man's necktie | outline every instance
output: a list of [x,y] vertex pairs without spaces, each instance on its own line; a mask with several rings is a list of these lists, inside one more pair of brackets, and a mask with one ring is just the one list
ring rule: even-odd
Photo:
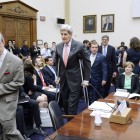
[[44,88],[45,86],[46,88],[46,83],[44,81],[43,76],[40,70],[38,71],[39,75],[39,76],[42,82]]
[[64,57],[64,61],[65,67],[66,67],[68,59],[68,53],[69,45],[66,45],[65,48]]

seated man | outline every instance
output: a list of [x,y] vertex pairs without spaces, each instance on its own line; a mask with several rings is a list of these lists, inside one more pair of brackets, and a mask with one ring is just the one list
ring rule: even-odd
[[[33,131],[43,135],[46,136],[47,134],[47,133],[43,131],[40,125],[41,125],[40,113],[39,109],[38,102],[32,99],[29,99],[29,97],[24,91],[22,86],[19,91],[19,103],[16,117],[17,125],[18,130],[19,130],[26,140],[27,136],[27,133],[25,124],[24,120],[23,109],[31,109],[32,111],[32,113],[36,126],[33,130]],[[29,140],[28,138],[27,140]]]
[[48,98],[48,102],[49,102],[53,100],[55,100],[55,93],[53,92],[48,91],[50,87],[51,88],[54,86],[50,85],[49,85],[48,81],[42,72],[42,69],[41,69],[43,65],[43,63],[41,59],[42,58],[36,57],[32,62],[35,68],[34,74],[36,75],[36,83],[38,87],[39,85],[42,90],[40,91],[45,94],[45,96],[46,94]]
[[51,85],[54,85],[52,86],[56,87],[56,82],[57,76],[56,78],[56,73],[53,67],[53,60],[51,56],[49,56],[45,58],[45,62],[46,66],[42,69],[42,72],[46,78],[48,83]]

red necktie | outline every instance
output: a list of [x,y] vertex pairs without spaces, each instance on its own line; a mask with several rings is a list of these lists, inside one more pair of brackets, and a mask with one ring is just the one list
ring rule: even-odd
[[41,71],[39,69],[38,74],[39,72],[39,76],[42,82],[44,88],[45,86],[46,88],[46,83],[44,81]]
[[68,59],[68,55],[69,45],[66,45],[65,48],[64,57],[64,61],[65,67],[66,67]]

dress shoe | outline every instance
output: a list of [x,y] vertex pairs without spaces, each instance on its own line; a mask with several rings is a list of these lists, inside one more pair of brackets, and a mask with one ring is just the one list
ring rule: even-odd
[[41,127],[37,127],[39,128],[35,127],[34,130],[35,132],[44,136],[48,136],[47,132],[43,131]]

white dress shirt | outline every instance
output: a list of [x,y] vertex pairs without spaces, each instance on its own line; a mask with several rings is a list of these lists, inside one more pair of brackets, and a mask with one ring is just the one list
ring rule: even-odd
[[5,57],[7,53],[7,50],[5,48],[3,52],[0,56],[0,70],[1,68],[1,67],[3,63]]
[[93,65],[96,57],[97,53],[95,55],[93,54],[90,55],[91,67]]
[[41,56],[44,58],[48,57],[46,56],[51,56],[51,49],[47,48],[49,49],[43,48],[41,50]]

